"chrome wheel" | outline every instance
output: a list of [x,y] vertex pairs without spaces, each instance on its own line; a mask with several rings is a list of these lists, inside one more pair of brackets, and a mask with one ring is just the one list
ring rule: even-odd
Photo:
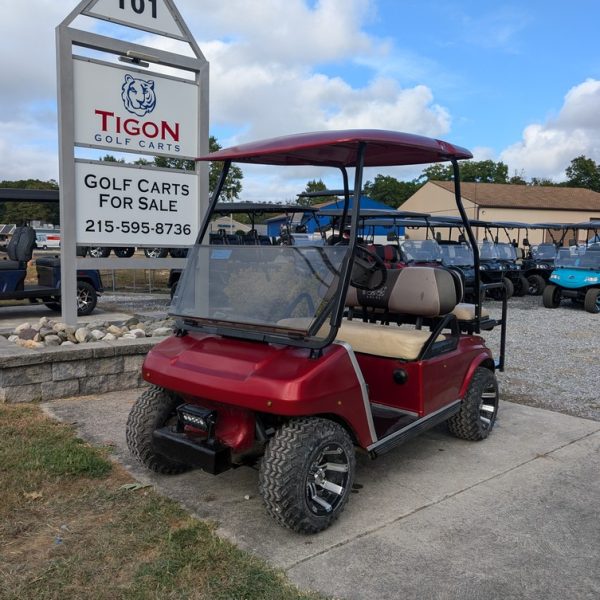
[[336,444],[328,444],[319,453],[309,468],[306,480],[306,488],[305,499],[310,510],[317,516],[322,516],[334,511],[345,496],[349,480],[349,460],[344,449]]
[[479,418],[484,429],[489,429],[492,427],[496,417],[498,409],[498,390],[495,382],[491,382],[481,393],[481,403],[479,411]]

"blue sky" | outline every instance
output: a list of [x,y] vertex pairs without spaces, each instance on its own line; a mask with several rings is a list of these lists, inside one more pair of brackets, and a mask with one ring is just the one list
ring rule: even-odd
[[[471,149],[478,159],[504,160],[511,170],[527,177],[562,178],[571,159],[583,153],[600,163],[600,54],[597,43],[600,3],[591,0],[514,2],[397,0],[175,0],[178,7],[211,65],[211,131],[224,145],[301,131],[363,127],[402,130],[445,139]],[[0,179],[58,178],[55,93],[54,28],[77,3],[34,0],[23,3],[0,0],[3,18],[0,24],[0,64],[4,84],[0,88]],[[299,171],[270,181],[264,193],[249,172],[245,181],[244,199],[291,197],[313,174]],[[133,32],[130,38],[174,50],[171,40],[151,41],[145,33]],[[107,34],[111,26],[96,22],[81,25]],[[421,171],[392,171],[399,178],[411,178]]]

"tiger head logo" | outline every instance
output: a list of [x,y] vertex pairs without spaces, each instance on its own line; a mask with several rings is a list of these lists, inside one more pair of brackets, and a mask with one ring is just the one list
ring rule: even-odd
[[141,117],[153,111],[156,105],[156,99],[153,80],[145,80],[133,77],[126,73],[124,82],[122,86],[122,100],[127,111]]

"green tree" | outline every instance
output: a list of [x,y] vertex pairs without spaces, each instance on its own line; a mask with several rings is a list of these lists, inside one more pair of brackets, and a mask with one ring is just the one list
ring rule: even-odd
[[[242,190],[242,185],[243,173],[239,166],[232,164],[230,168],[220,196],[220,201],[232,201],[239,198]],[[196,164],[194,160],[162,157],[154,157],[154,166],[164,168],[172,168],[186,170],[194,170]],[[219,177],[223,167],[223,162],[219,161],[210,162],[209,171],[209,191],[211,195],[216,188],[218,183]],[[214,136],[209,136],[209,152],[215,152],[221,149],[222,147]],[[140,161],[136,161],[141,165]]]
[[[323,195],[325,196],[303,197],[298,197],[298,204],[305,206],[310,206],[333,200],[331,196]],[[320,179],[318,180],[311,180],[307,182],[304,192],[309,193],[322,192],[327,190],[326,184]]]
[[[508,168],[506,164],[502,162],[495,162],[491,160],[477,161],[464,161],[460,162],[461,181],[469,182],[488,183],[508,183]],[[423,170],[422,177],[425,177],[429,180],[437,180],[448,181],[453,179],[453,170],[452,165],[437,163]]]
[[[26,221],[37,220],[43,221],[48,223],[59,224],[59,203],[21,202],[0,202],[0,222],[9,224],[16,223],[18,224]],[[52,190],[58,190],[58,183],[54,180],[43,181],[36,179],[27,179],[29,180],[0,181],[0,188],[21,189]]]
[[372,199],[382,202],[394,208],[398,208],[419,189],[423,185],[418,180],[408,181],[400,181],[394,177],[378,174],[373,181],[367,181],[364,186],[364,193]]
[[593,160],[582,155],[572,160],[570,166],[566,168],[567,185],[573,187],[581,187],[593,190],[600,193],[600,166]]

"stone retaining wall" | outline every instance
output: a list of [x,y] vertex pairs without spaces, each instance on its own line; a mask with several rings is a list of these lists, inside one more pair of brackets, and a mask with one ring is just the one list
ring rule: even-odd
[[85,395],[136,388],[147,384],[141,379],[141,366],[147,353],[162,338],[143,338],[141,339],[86,343],[65,347],[52,347],[35,350],[16,347],[12,344],[0,344],[0,402],[14,403],[19,402],[46,401],[69,396]]

